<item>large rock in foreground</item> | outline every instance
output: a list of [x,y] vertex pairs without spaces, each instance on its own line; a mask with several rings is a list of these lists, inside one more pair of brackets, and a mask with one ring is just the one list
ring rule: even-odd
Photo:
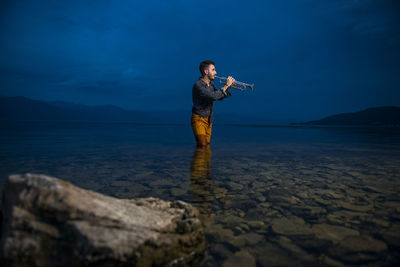
[[153,198],[143,199],[118,199],[106,196],[76,187],[69,183],[52,177],[41,175],[28,174],[24,175],[12,175],[8,179],[3,192],[2,207],[1,246],[1,260],[2,266],[121,266],[193,265],[201,256],[204,248],[204,233],[195,208],[181,201],[168,202]]

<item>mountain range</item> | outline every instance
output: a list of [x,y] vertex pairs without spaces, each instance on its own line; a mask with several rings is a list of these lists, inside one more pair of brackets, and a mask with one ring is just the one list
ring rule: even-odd
[[[0,96],[0,120],[23,121],[49,121],[53,120],[74,121],[122,122],[145,123],[190,123],[191,110],[162,110],[140,111],[128,110],[112,105],[91,106],[59,101],[50,102],[46,101],[35,100],[21,96],[9,97]],[[346,113],[329,116],[319,120],[297,123],[290,123],[293,125],[327,125],[332,126],[336,125],[355,126],[361,125],[376,126],[388,125],[395,126],[400,126],[400,107],[390,106],[370,108],[362,111],[351,113]],[[268,122],[265,118],[254,116],[231,113],[218,112],[215,114],[216,122],[224,124],[240,124],[244,125],[249,124],[267,124]]]
[[355,126],[360,126],[364,125],[369,126],[400,126],[400,107],[392,106],[384,106],[382,107],[369,108],[358,112],[349,113],[345,113],[329,116],[319,120],[310,121],[301,123],[291,123],[298,125],[328,125]]
[[[73,121],[117,122],[148,123],[176,123],[180,124],[185,123],[190,123],[191,110],[158,110],[142,111],[128,110],[112,105],[91,106],[59,101],[51,102],[31,99],[23,96],[8,97],[0,96],[0,120],[23,121],[50,121],[54,120]],[[215,116],[218,123],[244,123],[267,122],[262,118],[239,114],[218,112]]]
[[13,120],[33,121],[54,120],[92,121],[124,121],[145,122],[149,121],[156,122],[160,122],[159,118],[149,113],[138,111],[128,111],[113,105],[91,106],[58,101],[54,102],[49,102],[30,99],[22,96],[17,96],[15,97],[0,97],[0,119]]

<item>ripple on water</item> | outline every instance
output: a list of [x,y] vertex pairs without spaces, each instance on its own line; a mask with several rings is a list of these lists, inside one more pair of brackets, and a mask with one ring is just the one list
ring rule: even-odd
[[65,154],[56,154],[52,149],[43,154],[36,148],[31,156],[24,155],[19,157],[2,156],[2,174],[31,172],[44,173],[70,181],[77,185],[106,194],[123,198],[144,197],[158,197],[165,200],[179,199],[190,202],[199,208],[204,226],[208,247],[203,266],[291,266],[330,265],[335,266],[364,264],[373,266],[394,265],[400,261],[400,193],[400,155],[398,147],[371,145],[353,145],[317,142],[305,144],[299,143],[276,143],[215,145],[213,150],[198,151],[189,146],[174,147],[161,145],[148,148],[125,141],[120,143],[94,145],[68,144],[63,147],[55,146]]

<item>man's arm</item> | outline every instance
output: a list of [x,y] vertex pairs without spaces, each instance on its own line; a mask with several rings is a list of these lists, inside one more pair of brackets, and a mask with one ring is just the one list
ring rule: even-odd
[[231,93],[228,91],[224,92],[225,94],[225,98],[227,98],[231,96]]
[[194,90],[197,91],[198,95],[201,97],[207,98],[215,100],[220,100],[226,97],[225,93],[221,90],[210,90],[207,88],[198,83],[197,82],[194,86]]
[[[231,93],[228,91],[226,90],[230,87],[227,87],[225,84],[221,89],[222,93],[224,94],[224,98],[227,98],[231,96]],[[223,98],[222,99],[218,99],[218,100],[222,100]]]
[[230,92],[227,91],[229,87],[233,85],[235,81],[234,77],[228,76],[226,83],[221,89],[221,90],[225,96],[225,98],[231,96]]

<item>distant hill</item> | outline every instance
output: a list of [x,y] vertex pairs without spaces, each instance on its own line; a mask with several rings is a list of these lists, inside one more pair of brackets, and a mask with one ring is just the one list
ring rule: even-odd
[[369,108],[365,110],[357,112],[351,113],[346,113],[329,116],[320,120],[318,120],[300,123],[291,123],[298,125],[332,125],[355,126],[359,126],[363,125],[368,126],[400,126],[400,107],[390,106],[381,107]]
[[[162,110],[140,111],[124,110],[126,109],[111,105],[91,106],[60,101],[50,102],[30,99],[22,96],[10,97],[4,97],[0,96],[0,120],[23,121],[40,121],[59,120],[82,121],[115,122],[152,123],[167,123],[190,124],[191,108],[191,103],[188,103],[188,110]],[[245,115],[222,112],[215,112],[215,120],[218,124],[233,123],[264,123],[265,119],[255,116]]]
[[87,121],[124,121],[144,123],[149,122],[158,123],[156,122],[161,122],[161,118],[156,115],[149,112],[137,111],[128,111],[113,105],[91,106],[62,102],[49,102],[34,100],[20,96],[15,97],[0,97],[0,120],[14,120],[31,121],[58,120]]

